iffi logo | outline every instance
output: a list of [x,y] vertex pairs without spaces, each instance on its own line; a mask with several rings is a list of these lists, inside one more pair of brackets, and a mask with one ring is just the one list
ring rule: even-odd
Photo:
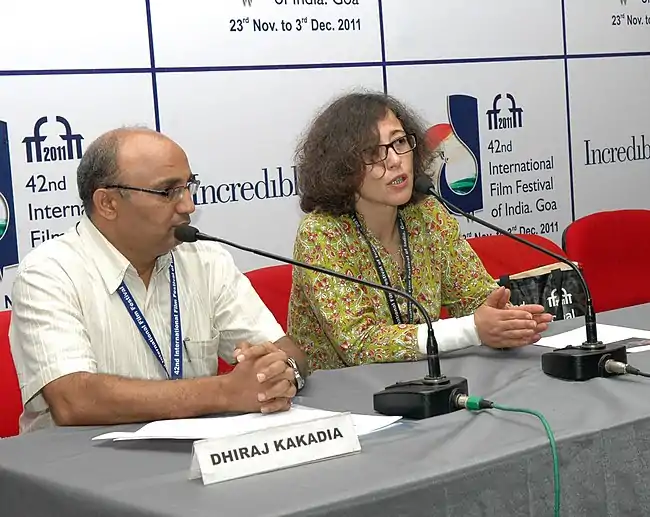
[[[506,97],[507,101],[502,101],[501,93],[494,97],[491,110],[490,108],[486,113],[488,121],[488,130],[497,130],[521,128],[523,124],[522,119],[523,109],[517,105],[514,96],[507,92]],[[504,114],[501,105],[505,102],[508,105]]]
[[2,277],[5,267],[18,264],[18,252],[15,219],[12,177],[10,163],[8,130],[6,122],[0,121],[0,278]]
[[58,135],[59,139],[64,143],[61,144],[58,140],[52,143],[48,136],[41,135],[42,126],[48,122],[48,118],[45,116],[38,119],[34,125],[33,135],[25,137],[22,142],[25,144],[26,160],[29,163],[53,162],[80,159],[82,154],[82,143],[83,137],[79,134],[73,134],[70,123],[64,117],[56,116],[56,121],[62,128],[62,133]]
[[[427,132],[427,144],[438,153],[431,170],[432,179],[438,183],[439,192],[443,198],[467,212],[473,213],[482,210],[484,206],[483,196],[480,139],[480,123],[478,101],[475,97],[462,94],[454,94],[447,97],[448,123],[434,125]],[[522,127],[523,108],[519,107],[511,94],[506,94],[504,100],[500,93],[492,100],[492,108],[486,111],[488,126],[488,130],[513,129]],[[509,103],[507,107],[500,106],[505,102]]]

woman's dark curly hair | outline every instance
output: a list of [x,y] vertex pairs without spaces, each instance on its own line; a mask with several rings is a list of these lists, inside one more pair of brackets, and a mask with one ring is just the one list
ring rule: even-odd
[[[337,99],[316,117],[299,144],[296,153],[296,166],[300,207],[305,212],[320,211],[333,215],[354,213],[356,195],[365,177],[364,164],[361,157],[362,151],[379,144],[378,123],[391,111],[399,119],[406,133],[415,135],[417,144],[413,152],[413,181],[424,174],[432,155],[426,144],[424,125],[411,110],[390,95],[369,92],[347,94]],[[415,192],[408,203],[417,203],[423,196]]]

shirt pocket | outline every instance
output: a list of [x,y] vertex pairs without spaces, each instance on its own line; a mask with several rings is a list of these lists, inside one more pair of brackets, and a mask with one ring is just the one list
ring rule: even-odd
[[188,378],[208,376],[212,376],[217,374],[218,362],[219,337],[206,340],[195,340],[187,338],[184,339],[184,377]]

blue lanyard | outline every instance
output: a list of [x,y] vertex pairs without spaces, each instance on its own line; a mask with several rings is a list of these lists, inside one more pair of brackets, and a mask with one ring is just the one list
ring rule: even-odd
[[182,334],[175,267],[173,254],[169,268],[170,282],[171,314],[171,375],[165,366],[164,359],[160,348],[146,320],[142,314],[129,290],[123,280],[118,289],[118,293],[134,322],[138,328],[145,341],[162,366],[168,378],[174,380],[182,378]]

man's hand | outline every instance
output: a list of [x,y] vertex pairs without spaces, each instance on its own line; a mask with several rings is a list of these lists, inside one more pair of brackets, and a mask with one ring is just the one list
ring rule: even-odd
[[501,286],[491,293],[481,307],[475,312],[474,317],[477,332],[482,343],[492,348],[508,348],[524,346],[537,342],[541,337],[541,333],[546,330],[553,317],[546,312],[543,306],[534,304],[514,307],[509,303],[510,291]]
[[255,375],[257,382],[257,400],[261,405],[260,410],[264,413],[287,410],[291,404],[291,400],[296,394],[295,377],[293,369],[286,362],[288,358],[287,354],[272,343],[266,343],[259,345],[251,345],[243,342],[234,353],[237,363],[235,370],[245,366],[244,370],[251,368]]

